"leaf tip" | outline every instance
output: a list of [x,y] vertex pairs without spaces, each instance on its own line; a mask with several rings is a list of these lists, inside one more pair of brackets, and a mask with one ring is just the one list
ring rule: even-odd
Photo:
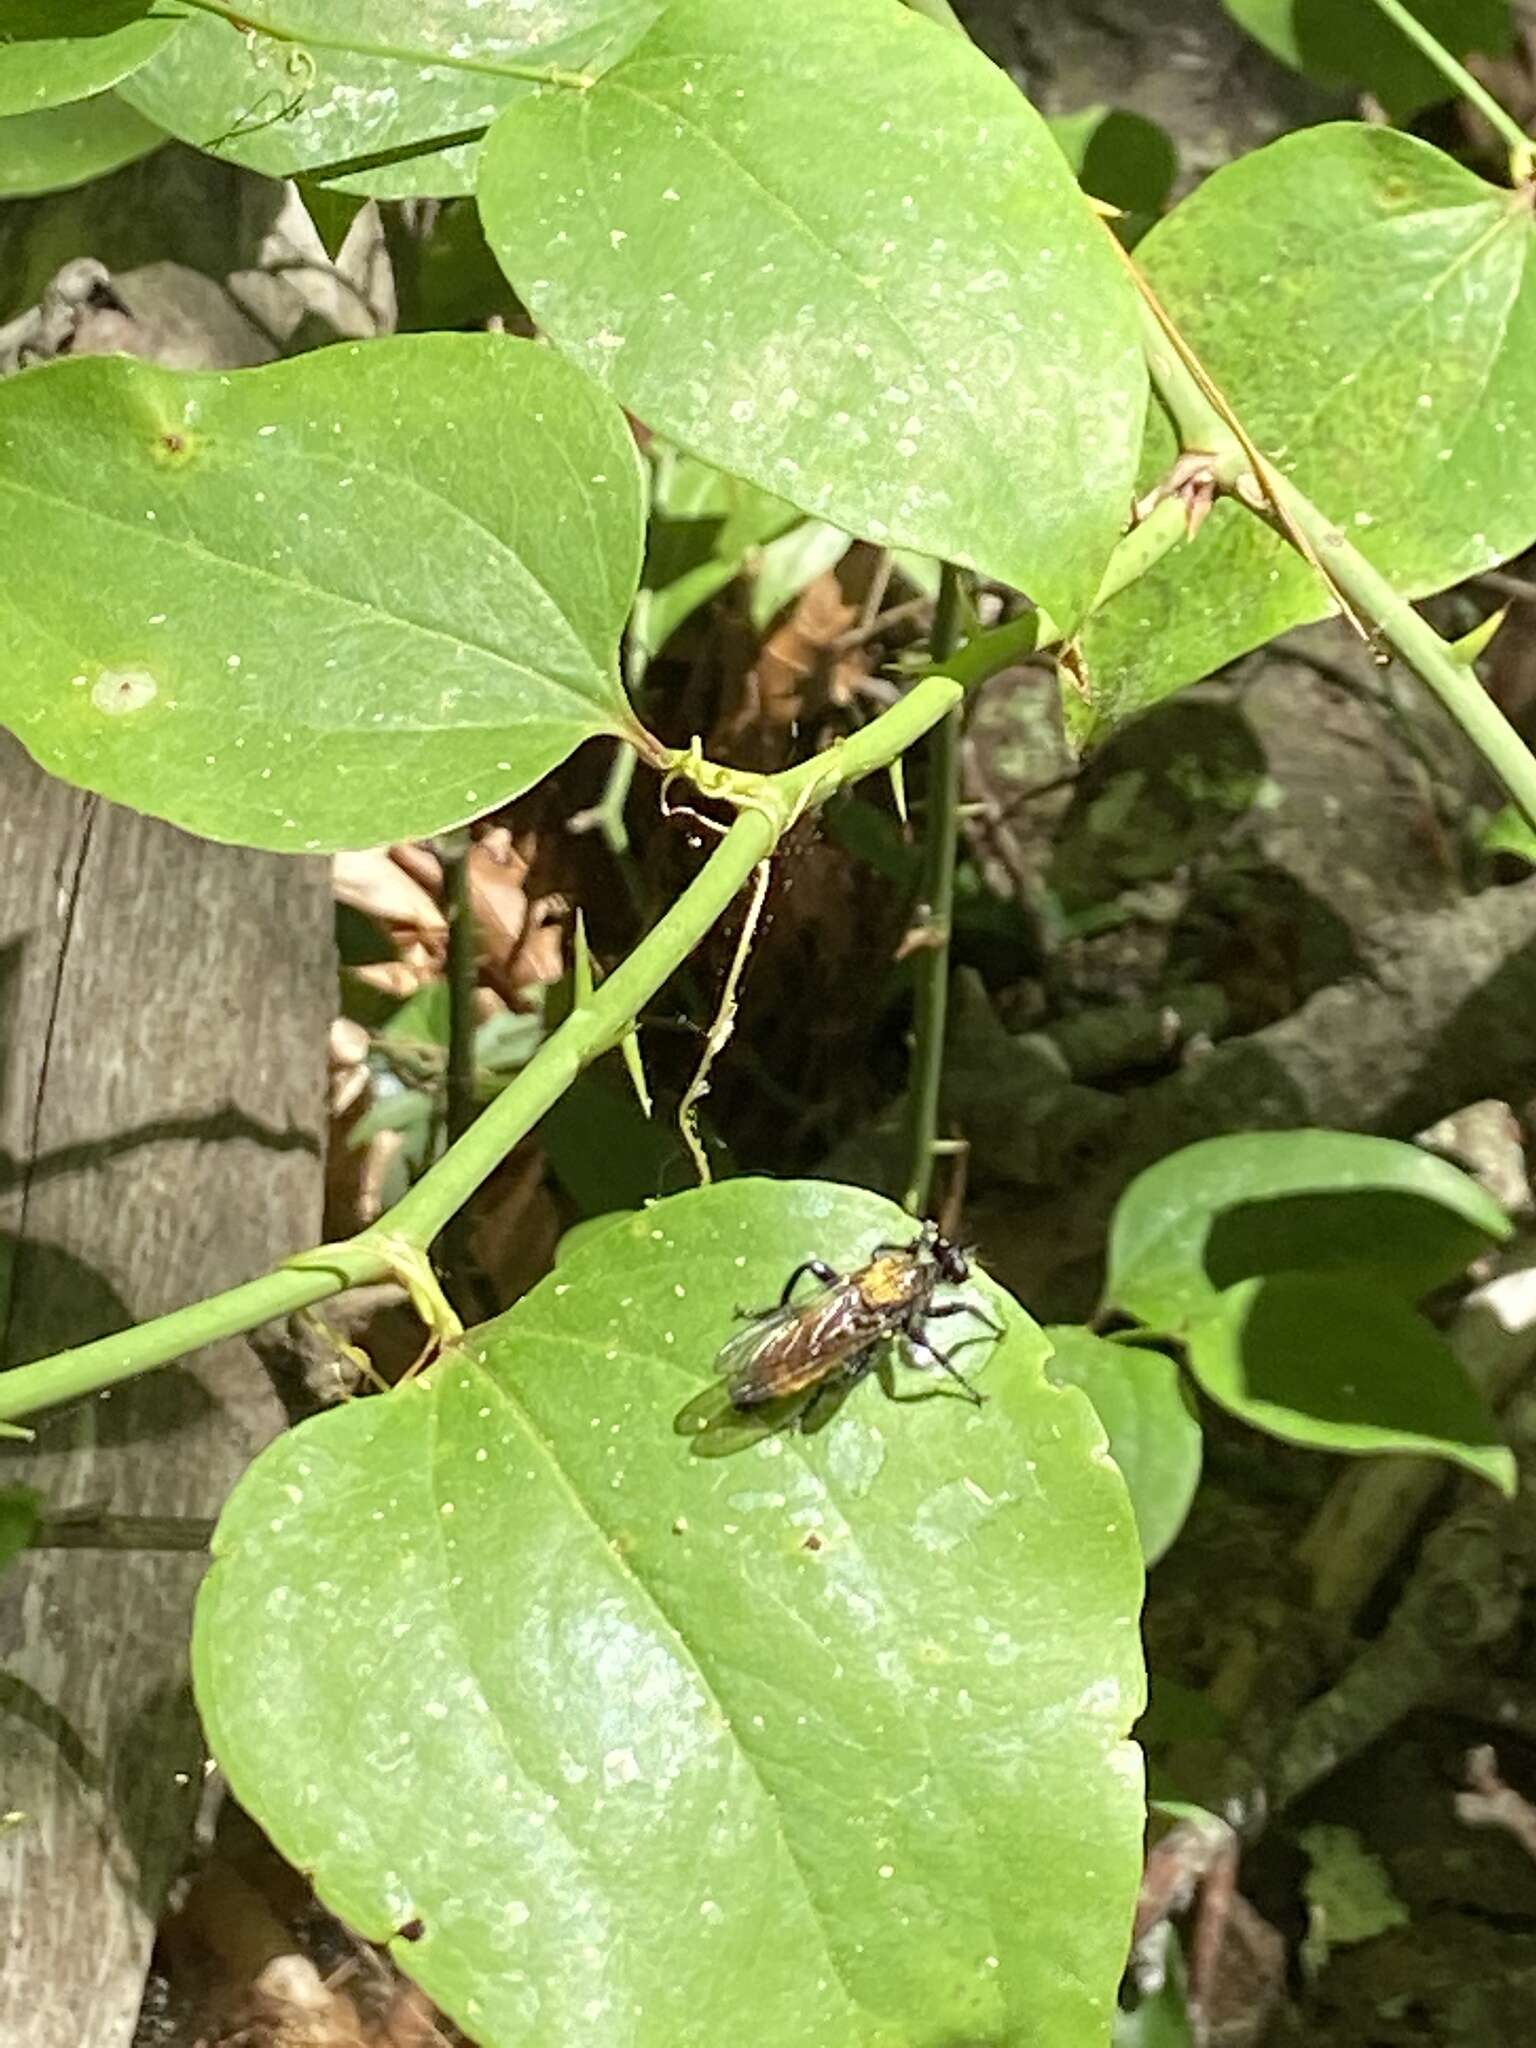
[[1519,1471],[1513,1451],[1504,1445],[1481,1451],[1475,1460],[1469,1461],[1471,1468],[1497,1488],[1506,1499],[1513,1499],[1519,1490]]

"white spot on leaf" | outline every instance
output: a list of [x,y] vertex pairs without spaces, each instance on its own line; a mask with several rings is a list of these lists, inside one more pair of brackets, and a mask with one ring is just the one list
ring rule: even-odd
[[145,670],[103,670],[92,688],[91,697],[97,709],[109,715],[118,715],[141,710],[158,695],[158,685],[153,676]]

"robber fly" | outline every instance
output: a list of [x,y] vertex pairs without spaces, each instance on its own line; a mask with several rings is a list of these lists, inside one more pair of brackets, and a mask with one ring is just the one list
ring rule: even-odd
[[[967,1254],[928,1225],[911,1243],[878,1245],[864,1265],[846,1275],[819,1259],[807,1259],[789,1276],[778,1303],[766,1310],[741,1312],[749,1317],[748,1326],[727,1341],[716,1360],[734,1410],[752,1411],[810,1390],[812,1396],[798,1418],[804,1429],[821,1397],[845,1392],[875,1368],[883,1345],[894,1340],[915,1367],[946,1373],[978,1407],[983,1399],[931,1339],[927,1325],[936,1318],[968,1313],[986,1325],[985,1332],[960,1344],[1003,1335],[1001,1327],[970,1301],[934,1301],[940,1284],[962,1285],[971,1275]],[[794,1299],[796,1287],[809,1275],[819,1283],[817,1291]]]

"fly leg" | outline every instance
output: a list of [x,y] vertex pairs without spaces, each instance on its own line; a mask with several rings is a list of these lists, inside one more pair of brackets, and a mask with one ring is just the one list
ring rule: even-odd
[[966,1378],[952,1362],[953,1352],[970,1343],[985,1341],[985,1333],[974,1338],[962,1339],[947,1353],[939,1349],[920,1333],[908,1333],[908,1340],[913,1362],[924,1370],[940,1370],[954,1380],[970,1402],[979,1407],[984,1404],[985,1396],[972,1387]]
[[738,1307],[735,1312],[737,1319],[755,1320],[771,1315],[788,1306],[795,1288],[807,1274],[813,1275],[822,1286],[829,1288],[840,1284],[843,1276],[823,1260],[813,1258],[805,1261],[795,1268],[784,1285],[778,1303],[762,1309],[749,1309]]
[[[926,1320],[959,1314],[970,1314],[983,1324],[986,1332],[997,1338],[1004,1337],[1004,1327],[970,1300],[931,1304],[924,1313]],[[976,1338],[961,1340],[967,1343],[980,1340]]]
[[781,1293],[779,1306],[787,1306],[797,1284],[807,1273],[812,1274],[824,1287],[832,1287],[840,1284],[842,1276],[825,1261],[815,1258],[801,1262],[788,1278]]

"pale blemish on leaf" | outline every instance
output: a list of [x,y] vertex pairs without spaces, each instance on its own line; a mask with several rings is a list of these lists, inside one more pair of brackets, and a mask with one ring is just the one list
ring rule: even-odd
[[158,695],[158,685],[154,677],[145,669],[103,670],[91,690],[91,700],[100,711],[113,716],[138,711],[147,706]]

